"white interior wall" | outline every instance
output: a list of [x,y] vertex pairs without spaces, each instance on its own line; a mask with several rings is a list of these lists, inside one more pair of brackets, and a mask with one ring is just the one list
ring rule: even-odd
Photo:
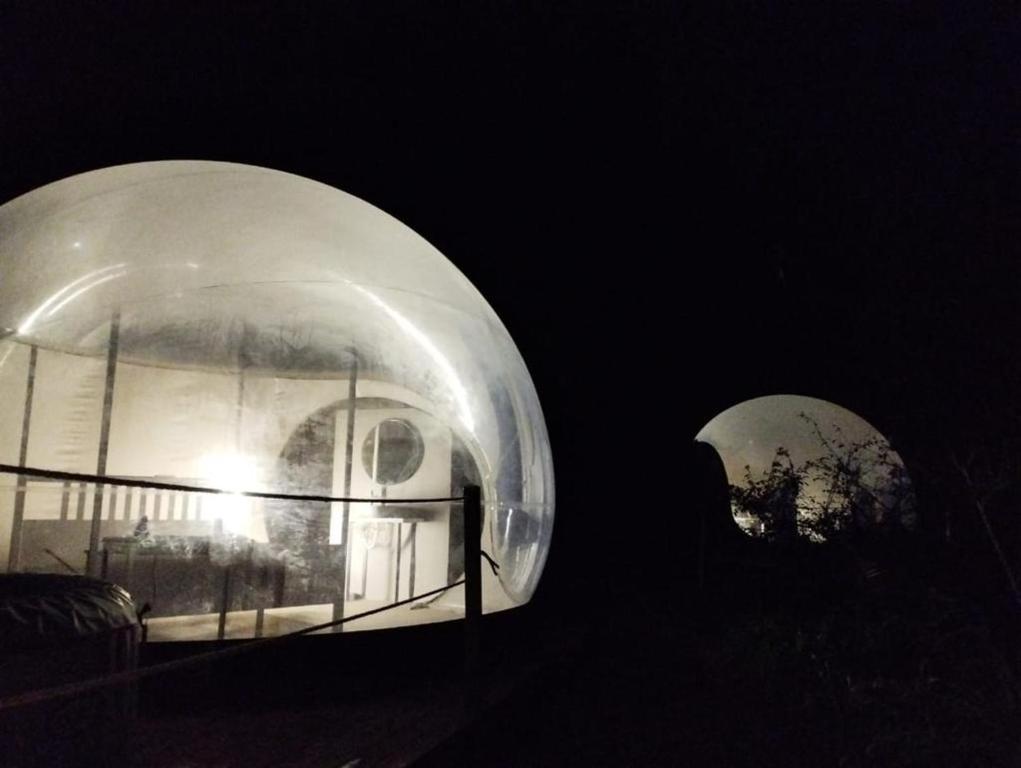
[[74,472],[96,473],[106,370],[106,363],[104,359],[72,355],[40,349],[37,362],[27,463],[31,466]]
[[[355,413],[351,482],[351,495],[357,497],[381,497],[382,487],[374,483],[362,460],[362,446],[371,431],[382,421],[393,418],[403,419],[414,425],[421,433],[425,447],[422,464],[416,473],[405,482],[387,487],[387,497],[395,498],[445,497],[450,495],[451,457],[451,431],[428,414],[414,408],[360,410]],[[386,543],[367,550],[360,520],[372,519],[368,505],[354,504],[351,510],[351,591],[374,600],[392,599],[395,593],[393,575],[396,571],[397,523],[380,523],[388,528],[382,539]],[[415,592],[420,593],[446,584],[449,549],[449,509],[447,504],[415,505],[430,516],[430,520],[416,523],[416,547]],[[342,410],[337,412],[333,494],[343,495],[348,414]],[[342,519],[343,504],[335,503],[331,512],[331,544],[343,543]],[[402,551],[400,594],[407,597],[410,584],[410,547]],[[411,526],[403,523],[401,537],[407,542]],[[364,389],[371,391],[375,389],[370,382]],[[398,511],[392,519],[398,520]]]
[[203,477],[208,468],[208,457],[234,453],[238,384],[236,376],[221,373],[161,368],[122,363],[117,366],[111,424],[107,469],[109,474],[136,477],[168,477],[193,480]]
[[[106,361],[100,358],[86,357],[39,349],[35,372],[31,419],[26,461],[29,466],[65,471],[96,473],[106,371]],[[24,507],[25,535],[28,534],[28,520],[56,520],[60,518],[63,495],[61,484],[47,481],[30,480],[27,487]],[[48,544],[75,567],[83,567],[88,543],[88,526],[68,526],[66,540]],[[93,498],[91,487],[82,507],[86,519],[92,518]],[[49,560],[44,563],[23,562],[24,567],[49,567]],[[25,384],[21,383],[15,386],[23,401]],[[28,557],[23,549],[23,560]]]
[[[288,438],[314,411],[348,397],[347,379],[288,379],[249,374],[245,377],[238,430],[238,374],[161,368],[120,362],[116,372],[107,470],[110,475],[201,480],[210,468],[206,457],[240,455],[251,465],[254,486],[263,488]],[[28,464],[51,469],[95,473],[97,463],[106,360],[40,349],[37,364]],[[201,522],[194,502],[187,508],[182,497],[147,491],[114,491],[107,490],[104,501],[104,534],[125,535],[144,510],[155,533],[202,535],[209,532],[211,519],[220,515],[244,519],[231,527],[257,540],[266,540],[260,505],[245,500],[205,497]],[[351,495],[379,495],[361,461],[361,446],[371,428],[384,418],[406,418],[421,430],[427,446],[422,468],[408,482],[389,488],[389,496],[449,496],[451,432],[422,410],[408,409],[370,409],[357,413]],[[19,344],[0,350],[6,357],[0,368],[0,392],[8,406],[0,415],[0,456],[5,463],[17,464],[29,352]],[[417,525],[415,593],[443,586],[447,577],[449,522],[446,505],[438,505],[435,519]],[[25,520],[56,520],[61,517],[61,484],[32,482],[27,499]],[[370,561],[368,598],[393,599],[394,525],[390,546],[377,548]],[[387,382],[360,379],[356,388],[358,397],[385,397],[424,406],[419,396]],[[0,494],[0,569],[6,569],[14,498],[13,487]],[[484,568],[484,599],[488,611],[511,606],[496,578]],[[334,494],[342,493],[345,440],[336,441]],[[402,554],[401,595],[408,595],[410,568],[407,547]],[[82,520],[92,519],[93,492],[90,486],[82,506]],[[352,579],[361,579],[360,555],[357,546],[352,553]],[[442,602],[463,606],[463,591],[453,589]],[[346,411],[338,412],[337,436],[346,434]],[[338,518],[331,527],[331,543],[341,543]],[[85,542],[68,542],[67,551],[79,551]],[[484,533],[484,546],[492,546],[488,526]],[[14,477],[0,481],[0,487],[14,486]],[[66,513],[73,522],[78,501]],[[410,534],[409,525],[401,527],[405,542]]]

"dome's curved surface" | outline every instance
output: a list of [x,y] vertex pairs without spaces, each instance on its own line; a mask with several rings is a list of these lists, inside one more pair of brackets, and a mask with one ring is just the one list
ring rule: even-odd
[[[549,544],[553,514],[553,476],[549,444],[537,396],[523,361],[498,317],[467,279],[428,242],[379,209],[334,188],[283,172],[227,163],[173,161],[112,167],[55,182],[0,206],[0,325],[6,334],[0,353],[0,386],[7,402],[26,404],[4,415],[3,462],[112,475],[230,482],[230,488],[333,491],[328,495],[448,495],[469,479],[480,482],[486,504],[486,544],[501,563],[499,587],[487,585],[487,610],[528,601],[537,584]],[[388,589],[368,584],[386,569],[369,557],[382,546],[377,534],[358,565],[359,511],[294,510],[271,504],[251,512],[224,511],[211,532],[240,531],[265,548],[270,564],[286,560],[283,593],[326,602],[340,580],[348,599],[421,592],[454,572],[457,511],[386,518],[392,560],[411,557],[420,573],[390,575]],[[26,501],[10,512],[13,567],[45,569],[25,547],[81,535],[96,496],[93,488],[79,516],[77,490],[29,483],[25,499],[50,497],[48,513]],[[406,418],[409,433],[421,433],[429,450],[415,478],[385,487],[365,477],[364,444],[380,420]],[[141,493],[130,510],[108,490],[100,504],[104,538],[131,538],[122,523],[141,520]],[[192,529],[150,500],[146,522],[153,535],[199,538],[203,516],[191,509]],[[302,529],[295,539],[272,540],[286,518]],[[441,565],[424,566],[431,548],[449,546]],[[49,532],[30,522],[56,515]],[[339,557],[348,573],[337,575]]]
[[857,528],[912,527],[915,514],[914,493],[903,460],[875,427],[853,412],[825,400],[800,395],[782,394],[754,398],[737,404],[716,415],[694,438],[710,445],[720,454],[731,488],[731,509],[740,528],[750,535],[776,535],[785,525],[815,541],[825,540]]

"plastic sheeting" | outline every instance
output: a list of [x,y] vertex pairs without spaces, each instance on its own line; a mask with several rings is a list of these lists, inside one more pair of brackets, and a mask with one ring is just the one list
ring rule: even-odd
[[130,595],[117,585],[83,576],[48,574],[8,574],[0,576],[0,649],[9,650],[39,648],[71,639],[88,637],[139,623],[135,608]]
[[[525,364],[496,314],[463,275],[425,240],[379,209],[331,187],[277,171],[223,163],[156,162],[108,168],[49,184],[0,207],[0,350],[0,458],[11,464],[218,488],[390,499],[457,496],[468,482],[482,487],[485,510],[483,544],[501,564],[499,576],[484,576],[484,610],[493,611],[524,603],[535,591],[549,547],[554,507],[552,459],[541,408]],[[0,488],[0,564],[15,570],[86,571],[97,576],[101,550],[107,573],[154,607],[151,637],[159,637],[159,620],[188,615],[175,638],[272,634],[422,592],[455,580],[463,563],[459,503],[407,506],[265,502],[234,496],[121,489],[2,476]],[[413,623],[458,615],[464,596],[456,589],[395,622]],[[421,441],[421,454],[396,482],[386,473],[410,442]],[[198,619],[220,613],[219,625]]]

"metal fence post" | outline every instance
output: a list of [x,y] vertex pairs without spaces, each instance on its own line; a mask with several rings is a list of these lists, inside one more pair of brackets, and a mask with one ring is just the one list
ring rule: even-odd
[[481,499],[481,490],[478,486],[470,485],[464,488],[464,507],[463,524],[464,528],[465,602],[465,715],[470,718],[475,711],[478,701],[477,674],[479,661],[482,609],[481,531],[482,518]]

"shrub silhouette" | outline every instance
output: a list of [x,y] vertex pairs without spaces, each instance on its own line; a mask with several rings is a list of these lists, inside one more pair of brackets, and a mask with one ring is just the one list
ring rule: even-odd
[[831,425],[829,437],[823,433],[815,419],[802,412],[798,416],[808,424],[822,451],[818,457],[796,464],[787,447],[778,447],[767,472],[756,476],[747,465],[742,482],[730,484],[732,510],[742,527],[750,533],[775,540],[788,540],[798,535],[813,541],[835,541],[859,535],[913,527],[915,520],[915,503],[910,481],[902,462],[886,441],[877,435],[861,441],[848,441],[838,425]]

